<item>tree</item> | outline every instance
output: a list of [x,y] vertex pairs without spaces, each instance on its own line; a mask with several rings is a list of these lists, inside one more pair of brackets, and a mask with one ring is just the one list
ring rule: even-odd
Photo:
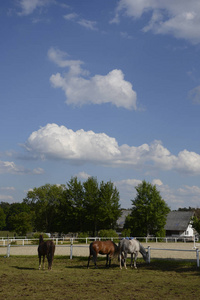
[[5,227],[6,223],[6,216],[3,209],[0,207],[0,230],[1,230]]
[[84,227],[85,215],[86,214],[83,203],[84,203],[84,192],[83,187],[80,181],[78,181],[77,177],[72,177],[70,181],[68,182],[66,192],[66,196],[67,202],[64,202],[70,204],[71,209],[68,208],[70,211],[70,214],[67,214],[67,218],[66,222],[70,225],[68,225],[69,231],[76,232],[82,232],[84,231]]
[[28,191],[26,199],[25,197],[24,202],[30,206],[31,210],[35,212],[35,219],[34,226],[36,231],[51,232],[59,231],[60,227],[60,219],[59,214],[60,210],[59,210],[61,203],[63,199],[65,187],[64,185],[55,185],[47,184],[38,188],[34,188],[33,191]]
[[25,236],[27,232],[33,231],[32,230],[32,222],[33,218],[31,213],[24,212],[20,212],[19,214],[12,215],[10,218],[10,223],[11,221],[13,231],[14,231],[19,235],[21,236]]
[[127,218],[125,222],[124,229],[130,228],[132,236],[146,236],[151,235],[158,236],[162,236],[164,231],[164,227],[166,223],[167,214],[168,214],[170,210],[168,206],[165,202],[160,195],[159,191],[157,191],[156,186],[146,182],[144,181],[136,187],[137,194],[134,200],[132,200],[132,209],[131,213]]
[[92,231],[93,235],[97,234],[98,228],[100,215],[99,214],[99,205],[100,207],[99,200],[99,191],[97,179],[93,177],[89,177],[87,181],[83,183],[84,189],[84,206],[86,213],[85,219],[86,231]]
[[120,201],[119,193],[118,191],[111,181],[105,183],[102,181],[100,185],[99,194],[99,200],[100,204],[99,213],[100,218],[99,216],[100,225],[101,229],[115,229],[116,227],[116,223],[121,213],[120,208],[119,199]]

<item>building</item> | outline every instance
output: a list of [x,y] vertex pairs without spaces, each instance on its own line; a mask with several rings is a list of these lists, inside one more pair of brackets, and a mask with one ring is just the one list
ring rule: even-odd
[[164,228],[166,231],[166,236],[169,237],[169,236],[176,237],[193,237],[195,232],[194,231],[193,227],[192,229],[192,224],[191,220],[194,215],[194,212],[192,211],[172,211],[167,215],[167,219],[166,224]]

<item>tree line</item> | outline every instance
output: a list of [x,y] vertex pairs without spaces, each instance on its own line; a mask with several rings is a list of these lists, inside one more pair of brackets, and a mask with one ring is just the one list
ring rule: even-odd
[[72,232],[88,232],[88,234],[94,235],[101,229],[115,229],[117,221],[121,213],[119,201],[120,201],[119,193],[117,189],[111,181],[98,183],[96,178],[92,177],[88,178],[85,182],[81,183],[76,177],[72,177],[70,181],[65,185],[47,184],[38,188],[35,188],[27,193],[26,197],[22,203],[15,203],[11,204],[4,202],[0,202],[0,229],[5,230],[14,231],[19,235],[26,235],[27,232],[31,231],[67,233]]
[[[10,204],[5,202],[0,202],[0,229],[4,230],[13,231],[20,235],[26,235],[27,232],[47,232],[52,233],[56,232],[65,234],[70,232],[75,233],[87,233],[87,235],[96,236],[100,230],[117,230],[117,222],[121,214],[121,210],[119,202],[120,198],[118,190],[111,181],[98,183],[96,177],[90,177],[83,183],[76,178],[78,177],[72,177],[70,181],[65,185],[48,184],[32,190],[28,192],[26,198],[20,203],[14,203]],[[162,198],[156,186],[144,181],[136,187],[136,197],[131,201],[132,205],[131,212],[126,218],[122,234],[124,236],[146,236],[150,235],[163,237],[165,234],[164,227],[166,223],[167,215],[170,209],[166,203]],[[193,226],[200,234],[200,210],[196,208],[193,220]],[[191,208],[184,208],[178,210],[194,210]]]

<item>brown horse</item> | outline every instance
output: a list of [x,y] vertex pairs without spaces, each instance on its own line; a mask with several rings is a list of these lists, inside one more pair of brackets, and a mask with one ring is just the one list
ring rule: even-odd
[[119,254],[119,247],[113,242],[109,240],[107,241],[95,241],[91,243],[89,247],[90,253],[88,260],[87,268],[89,268],[89,266],[90,260],[92,255],[95,267],[97,268],[97,267],[96,263],[98,254],[107,254],[106,267],[108,266],[108,259],[109,261],[109,268],[111,264],[111,259],[114,255]]
[[55,245],[53,241],[47,240],[49,241],[44,241],[42,235],[40,235],[39,240],[38,252],[39,262],[39,270],[41,267],[41,258],[43,255],[43,269],[45,269],[45,255],[46,255],[48,262],[48,269],[51,270],[54,256],[55,249]]

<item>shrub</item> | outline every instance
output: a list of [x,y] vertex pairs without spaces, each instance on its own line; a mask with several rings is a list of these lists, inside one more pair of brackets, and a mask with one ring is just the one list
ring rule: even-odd
[[114,242],[118,242],[119,238],[119,237],[115,230],[110,229],[108,230],[100,230],[98,234],[100,238],[101,237],[103,239],[111,238],[115,238],[114,241]]

